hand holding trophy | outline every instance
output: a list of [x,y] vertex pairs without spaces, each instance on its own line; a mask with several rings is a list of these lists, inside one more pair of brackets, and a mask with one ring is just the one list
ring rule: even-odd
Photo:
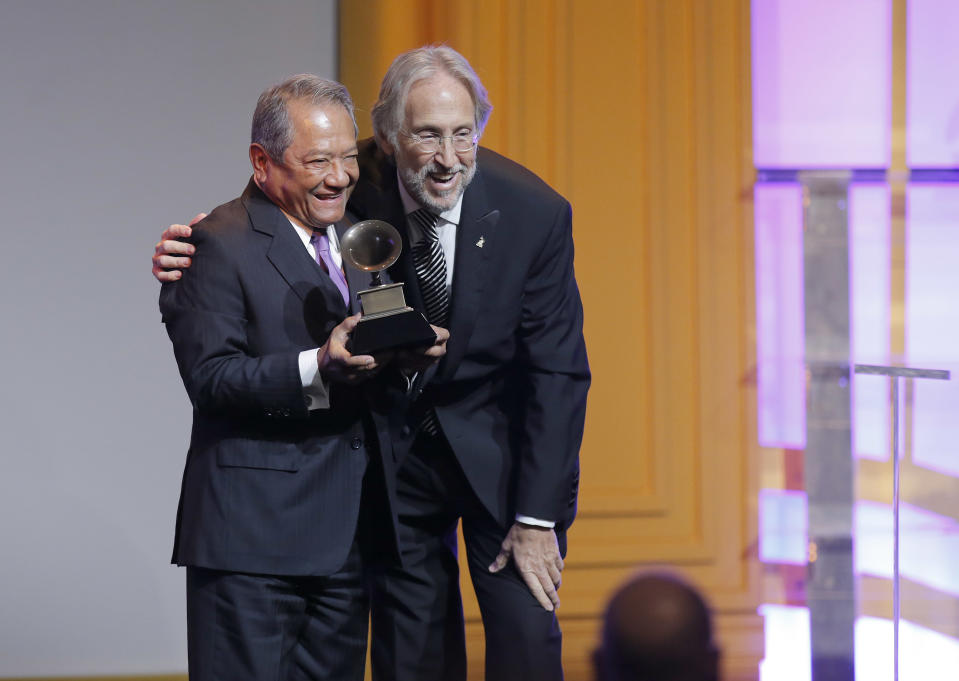
[[343,260],[357,269],[371,273],[371,288],[357,293],[362,309],[362,317],[352,333],[348,349],[353,354],[369,354],[379,351],[404,347],[431,345],[436,339],[435,333],[423,315],[406,304],[402,282],[383,284],[379,273],[394,264],[402,251],[402,242],[399,232],[389,223],[378,220],[365,220],[352,225],[340,239],[340,248]]

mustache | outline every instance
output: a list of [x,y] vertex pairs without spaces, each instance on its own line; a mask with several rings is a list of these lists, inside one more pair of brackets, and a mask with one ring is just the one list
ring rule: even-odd
[[421,169],[420,174],[424,177],[428,174],[461,173],[466,173],[467,168],[464,164],[458,163],[450,167],[445,167],[440,165],[434,161],[433,161]]

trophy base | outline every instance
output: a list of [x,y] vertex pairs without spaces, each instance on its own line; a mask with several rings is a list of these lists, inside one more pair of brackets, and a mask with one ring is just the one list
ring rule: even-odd
[[391,313],[362,318],[352,332],[348,346],[349,351],[354,355],[369,354],[382,350],[431,345],[436,339],[436,334],[421,313],[408,307]]

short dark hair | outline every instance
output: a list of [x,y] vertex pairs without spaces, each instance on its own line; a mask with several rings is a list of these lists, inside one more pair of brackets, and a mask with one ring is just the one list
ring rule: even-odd
[[358,134],[352,99],[346,87],[335,81],[324,79],[311,74],[297,74],[266,90],[260,95],[253,116],[251,135],[251,143],[259,144],[275,162],[280,162],[286,150],[293,141],[293,128],[288,112],[288,102],[292,100],[300,100],[309,102],[315,105],[334,104],[343,106],[348,112],[353,123],[355,134]]

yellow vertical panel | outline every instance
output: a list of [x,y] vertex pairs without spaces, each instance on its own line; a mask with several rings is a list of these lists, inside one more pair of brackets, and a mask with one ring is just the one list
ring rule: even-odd
[[[594,378],[582,458],[581,515],[571,533],[561,617],[568,635],[565,656],[569,681],[588,678],[588,652],[606,594],[638,563],[670,563],[704,587],[718,608],[725,651],[726,678],[753,678],[762,643],[760,620],[755,616],[757,573],[752,543],[755,538],[754,395],[748,376],[753,354],[752,258],[748,0],[674,1],[492,0],[484,3],[435,0],[423,3],[428,28],[419,42],[446,41],[468,57],[489,89],[495,110],[483,143],[527,165],[564,193],[573,203],[577,274],[586,310],[586,332]],[[482,677],[482,633],[468,581],[464,576],[471,679]]]
[[905,354],[905,232],[905,216],[907,175],[906,148],[906,64],[907,0],[892,0],[892,21],[891,142],[890,188],[891,194],[891,214],[890,351],[893,358]]
[[[550,140],[552,144],[551,157],[554,187],[573,202],[571,192],[573,188],[571,176],[572,167],[571,145],[574,134],[570,117],[571,97],[569,85],[572,69],[574,54],[570,48],[572,40],[572,5],[576,0],[557,0],[552,25],[547,25],[545,30],[549,31],[553,37],[551,48],[554,69],[550,100],[553,111],[555,136]],[[574,239],[586,239],[585,231],[577,228],[576,215],[574,219]]]
[[519,161],[536,172],[546,181],[555,187],[555,181],[552,152],[557,140],[556,118],[551,95],[558,87],[555,64],[555,33],[545,27],[555,27],[557,10],[556,3],[551,0],[529,0],[518,5],[522,10],[519,23],[524,29],[516,37],[522,60],[516,70],[523,75],[515,80],[522,95],[522,105],[519,111],[515,128],[519,131]]
[[[697,117],[695,156],[698,194],[697,247],[704,255],[698,259],[700,267],[698,296],[702,301],[698,342],[703,391],[700,402],[703,424],[700,446],[703,468],[709,479],[714,479],[715,466],[720,465],[730,443],[734,446],[743,441],[743,433],[735,430],[742,420],[735,418],[740,401],[715,402],[713,390],[724,385],[735,385],[740,363],[735,342],[741,335],[715,334],[724,321],[722,316],[730,312],[728,299],[717,302],[717,298],[732,296],[736,302],[740,287],[723,279],[729,270],[725,263],[739,261],[740,245],[739,225],[732,214],[717,222],[715,200],[721,205],[729,203],[731,194],[734,207],[738,206],[736,174],[727,172],[716,176],[713,161],[718,146],[727,144],[730,136],[719,138],[714,131],[714,120],[720,129],[730,122],[723,120],[722,102],[716,102],[708,117]],[[708,5],[695,14],[693,39],[695,68],[694,96],[708,108],[716,97],[713,68],[718,60],[728,59],[728,53],[712,43],[717,38],[711,30],[712,8]],[[699,497],[704,508],[718,508],[721,514],[724,510],[712,486],[705,485]],[[715,514],[707,514],[704,520],[704,537],[707,542],[715,541],[717,528],[725,526]],[[741,537],[741,529],[734,517],[725,520],[734,524],[728,528],[735,540]],[[719,71],[728,66],[719,63]],[[724,380],[716,381],[717,375],[722,375]],[[715,437],[720,433],[726,433],[727,437]],[[726,303],[721,309],[718,302]]]
[[490,99],[494,106],[492,115],[482,141],[483,145],[507,154],[506,138],[509,130],[509,119],[505,112],[504,102],[509,101],[507,89],[508,81],[510,51],[507,46],[507,28],[511,3],[501,0],[480,3],[457,0],[449,5],[458,8],[458,14],[465,19],[460,27],[462,34],[460,38],[464,49],[460,51],[470,60],[488,91]]
[[446,44],[461,52],[472,63],[475,58],[475,32],[473,24],[474,16],[474,8],[472,3],[461,0],[450,0],[442,3],[435,2],[431,3],[431,20],[428,43],[433,44]]
[[433,4],[430,0],[342,0],[339,4],[339,80],[349,89],[357,110],[357,120],[361,138],[373,134],[368,113],[376,100],[381,79],[396,56],[403,51],[417,47],[431,40],[431,8]]
[[[754,547],[757,535],[755,491],[758,485],[757,465],[758,447],[755,440],[755,391],[750,377],[755,360],[753,283],[752,184],[749,62],[738,47],[749,42],[749,27],[747,10],[721,11],[717,5],[707,5],[697,12],[694,37],[696,69],[695,98],[710,115],[696,117],[697,205],[699,209],[696,241],[699,254],[699,296],[702,301],[698,342],[701,370],[702,457],[706,479],[714,480],[727,470],[726,486],[705,485],[701,496],[706,512],[706,538],[745,547]],[[731,595],[722,604],[728,608],[745,598],[752,604],[758,600],[757,560],[718,548],[717,561]],[[716,395],[735,390],[739,400],[716,400]],[[723,494],[744,500],[739,504],[728,504]]]
[[503,19],[503,57],[501,61],[501,77],[505,87],[505,97],[501,100],[509,103],[508,110],[500,113],[501,122],[505,123],[503,142],[501,152],[515,158],[518,162],[525,162],[525,139],[528,131],[521,127],[523,111],[527,103],[526,85],[530,78],[523,48],[523,37],[532,37],[525,24],[524,8],[527,2],[522,1],[509,4]]
[[577,275],[586,313],[586,333],[594,379],[582,457],[581,512],[622,510],[623,501],[652,492],[652,363],[648,316],[651,309],[649,159],[643,148],[649,123],[647,110],[646,17],[638,4],[605,1],[571,4],[568,72],[565,81],[556,86],[568,90],[569,152],[568,176],[575,217]]
[[673,522],[688,530],[695,519],[692,515],[697,472],[694,463],[698,453],[698,366],[695,337],[699,301],[696,292],[696,257],[694,227],[696,208],[692,195],[695,166],[692,151],[696,142],[692,121],[694,106],[692,95],[693,70],[689,2],[647,3],[648,45],[655,46],[655,52],[649,55],[650,71],[655,74],[656,91],[649,98],[651,116],[646,139],[650,141],[653,169],[649,181],[655,199],[651,199],[650,257],[647,262],[655,288],[652,297],[648,332],[652,341],[652,380],[656,397],[653,401],[653,448],[658,460],[667,468],[668,494],[676,502],[670,508]]
[[907,59],[907,0],[892,0],[892,26],[891,103],[891,171],[903,171],[907,170],[906,151],[906,115],[907,111],[906,94]]
[[427,41],[423,42],[436,43],[449,42],[449,38],[439,37],[446,35],[449,29],[468,26],[468,22],[455,11],[460,5],[452,2],[442,3],[431,2],[428,9],[429,17],[429,23]]

